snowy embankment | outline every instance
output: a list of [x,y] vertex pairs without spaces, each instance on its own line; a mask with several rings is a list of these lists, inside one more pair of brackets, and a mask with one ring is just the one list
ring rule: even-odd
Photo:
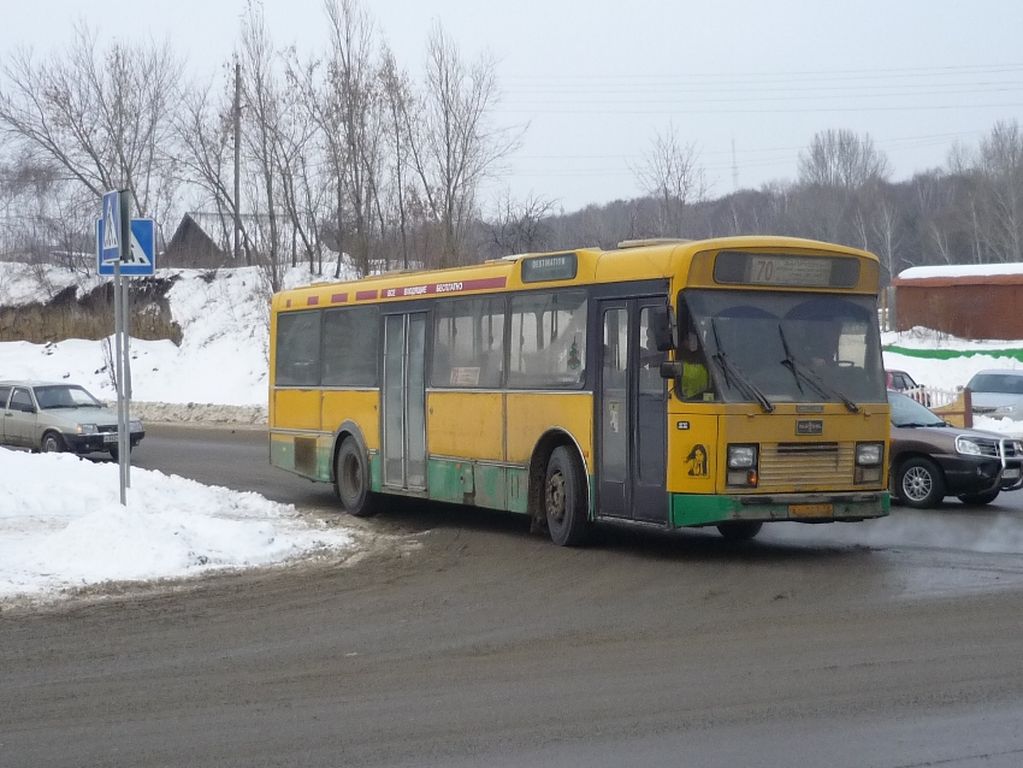
[[34,599],[109,582],[142,582],[189,577],[213,571],[279,564],[318,552],[339,552],[355,545],[350,533],[298,514],[293,506],[271,502],[254,493],[240,493],[133,467],[126,508],[119,504],[118,466],[111,462],[93,462],[66,454],[34,454],[0,449],[0,602],[17,597]]
[[[268,380],[269,289],[263,272],[257,268],[236,268],[215,271],[182,269],[158,270],[158,277],[176,280],[167,295],[172,318],[181,328],[183,342],[131,340],[132,398],[137,416],[151,420],[264,422]],[[70,339],[44,345],[25,342],[0,342],[0,378],[13,377],[76,382],[106,401],[117,398],[111,373],[107,366],[108,340]],[[77,276],[51,266],[45,276],[46,292],[27,264],[3,264],[6,274],[0,281],[0,306],[19,306],[35,301],[43,301],[70,285],[77,285],[80,296],[99,284],[98,278]],[[329,279],[311,274],[304,267],[288,270],[283,281],[287,288]],[[333,265],[325,265],[325,275],[333,275]],[[342,277],[351,277],[350,269]]]

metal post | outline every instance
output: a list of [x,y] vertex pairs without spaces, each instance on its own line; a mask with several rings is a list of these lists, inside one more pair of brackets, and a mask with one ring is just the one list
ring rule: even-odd
[[123,462],[123,470],[126,487],[130,488],[130,445],[130,407],[132,395],[132,383],[130,359],[130,311],[131,307],[130,294],[131,278],[122,278],[122,286],[123,292],[122,305],[123,320],[122,324],[124,336],[123,346],[124,360],[123,366],[124,378],[124,432],[119,434],[119,441],[122,445],[119,449],[119,461]]
[[124,358],[122,348],[123,325],[122,306],[123,302],[122,285],[122,279],[119,261],[114,261],[114,306],[115,328],[115,371],[117,395],[119,486],[119,496],[121,505],[126,507],[126,495],[125,454],[123,450],[123,441],[125,425],[123,419],[125,404],[124,391]]

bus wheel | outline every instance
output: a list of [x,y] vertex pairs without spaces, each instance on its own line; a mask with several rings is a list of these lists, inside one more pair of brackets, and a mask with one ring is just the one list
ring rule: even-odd
[[376,512],[375,495],[369,489],[369,472],[368,463],[356,440],[349,436],[344,439],[336,457],[335,474],[335,489],[344,508],[349,514],[361,517],[370,516]]
[[761,530],[763,523],[758,521],[729,521],[716,526],[721,535],[727,540],[734,541],[738,541],[749,540],[755,537]]
[[543,490],[543,499],[545,515],[550,536],[553,542],[561,546],[575,546],[583,542],[588,530],[586,488],[582,471],[569,448],[560,445],[552,453],[548,462]]

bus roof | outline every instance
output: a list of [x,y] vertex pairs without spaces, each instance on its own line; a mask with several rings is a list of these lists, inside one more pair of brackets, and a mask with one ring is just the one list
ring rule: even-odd
[[[320,283],[279,292],[273,297],[273,309],[277,311],[329,306],[348,306],[386,301],[409,300],[439,294],[457,296],[484,294],[512,289],[567,287],[574,285],[668,278],[688,272],[694,256],[703,252],[726,250],[759,250],[767,252],[798,252],[852,255],[877,263],[877,257],[863,250],[814,240],[777,236],[736,236],[697,240],[643,240],[622,242],[617,249],[582,248],[573,250],[519,254],[472,265],[440,269],[390,272],[350,281]],[[529,267],[543,267],[525,275],[524,262],[533,262]]]

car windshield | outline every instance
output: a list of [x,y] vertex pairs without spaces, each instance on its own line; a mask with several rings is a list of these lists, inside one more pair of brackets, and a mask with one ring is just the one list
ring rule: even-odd
[[891,422],[894,427],[918,427],[945,426],[945,422],[938,416],[921,404],[910,397],[894,392],[889,392],[888,396],[891,407]]
[[970,380],[968,387],[971,391],[1023,395],[1023,375],[1004,373],[978,373]]
[[750,391],[762,394],[769,402],[843,402],[852,411],[858,402],[885,402],[885,379],[880,350],[877,316],[874,297],[864,296],[747,291],[691,290],[682,294],[709,361],[719,390],[728,401],[750,401]]
[[83,388],[75,385],[48,385],[35,388],[36,399],[41,409],[75,408],[84,407],[100,407],[104,405]]

